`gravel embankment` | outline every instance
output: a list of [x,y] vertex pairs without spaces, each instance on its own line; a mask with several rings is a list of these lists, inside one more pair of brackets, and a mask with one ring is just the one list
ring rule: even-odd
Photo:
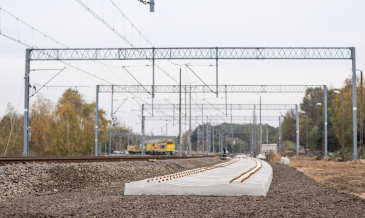
[[[79,192],[68,192],[42,196],[33,196],[16,199],[12,199],[0,203],[0,217],[85,217],[364,217],[365,211],[365,201],[357,196],[338,192],[333,188],[325,186],[311,179],[302,173],[289,166],[271,163],[274,171],[274,177],[267,197],[259,197],[245,196],[237,197],[173,196],[124,196],[124,183],[128,181],[122,180],[118,183],[113,183],[107,186],[99,186],[95,188],[88,188]],[[135,174],[139,174],[139,169],[135,167]],[[134,175],[139,179],[147,176]]]
[[94,187],[100,185],[107,185],[116,182],[127,182],[165,174],[200,167],[213,165],[222,162],[216,158],[201,158],[203,159],[179,160],[166,160],[153,162],[141,161],[113,162],[74,163],[64,163],[60,164],[56,163],[49,164],[43,163],[11,164],[13,165],[0,166],[0,202],[8,199],[29,196],[39,196],[52,194],[61,192],[80,191],[88,187]]

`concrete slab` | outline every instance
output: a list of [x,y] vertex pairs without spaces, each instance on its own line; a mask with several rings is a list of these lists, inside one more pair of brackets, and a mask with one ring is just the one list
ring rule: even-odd
[[[239,156],[236,158],[226,163],[207,168],[200,168],[176,174],[166,175],[163,177],[147,179],[129,183],[125,183],[124,195],[192,195],[215,196],[240,196],[244,195],[261,196],[266,196],[267,192],[269,189],[273,176],[273,171],[270,165],[264,161],[259,160],[261,165],[260,169],[248,177],[242,174],[251,171],[258,166],[256,160],[245,156]],[[243,182],[231,183],[239,178],[245,178]]]
[[282,163],[280,164],[284,164],[288,165],[290,162],[290,161],[287,157],[281,157],[280,162]]

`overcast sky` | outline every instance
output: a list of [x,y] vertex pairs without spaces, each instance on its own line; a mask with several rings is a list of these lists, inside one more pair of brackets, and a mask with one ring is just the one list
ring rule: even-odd
[[[316,1],[246,1],[190,0],[180,1],[156,0],[154,13],[149,12],[149,7],[135,0],[113,0],[120,11],[108,0],[83,0],[82,2],[136,47],[231,47],[356,47],[357,68],[365,70],[364,62],[365,58],[365,1],[358,0],[344,1],[326,0]],[[32,0],[0,0],[0,29],[1,33],[32,46],[44,48],[63,47],[50,39],[51,38],[68,47],[79,48],[120,48],[132,47],[97,19],[75,0],[60,1]],[[350,76],[351,60],[320,61],[270,60],[261,61],[253,60],[219,60],[219,84],[252,85],[331,85],[335,87],[342,87],[344,79]],[[144,85],[150,85],[152,81],[152,70],[148,61],[112,61],[106,62],[77,61],[70,63],[86,72],[82,72],[68,67],[47,85],[52,86],[89,86],[77,88],[90,102],[95,100],[95,85],[107,84],[111,83],[120,85],[137,84],[120,66],[128,66],[131,73]],[[0,35],[0,115],[4,116],[8,101],[16,108],[20,99],[18,111],[23,112],[24,94],[21,95],[24,80],[25,46]],[[142,131],[139,118],[141,100],[125,94],[115,94],[114,111],[127,98],[117,115],[137,132]],[[193,69],[206,84],[215,84],[215,67],[209,66],[215,64],[215,60],[175,60],[177,64],[191,63]],[[177,85],[179,68],[168,61],[156,61],[173,79],[160,70],[156,70],[156,84],[167,85]],[[262,104],[299,104],[304,94],[262,94]],[[238,104],[259,103],[260,94],[228,94],[228,104]],[[31,84],[43,85],[57,73],[57,71],[31,71]],[[225,103],[223,92],[217,100],[214,94],[193,95],[193,102],[206,103],[203,98],[210,103]],[[30,69],[60,69],[66,66],[57,61],[40,62],[33,61]],[[66,88],[54,87],[39,91],[55,103]],[[178,94],[156,94],[155,103],[178,103]],[[162,126],[165,133],[165,122],[150,121],[146,125],[146,132],[160,133]],[[197,77],[183,67],[183,84],[202,84]],[[100,107],[110,112],[110,94],[100,94]],[[7,14],[5,10],[45,34],[46,37]],[[263,116],[278,116],[286,111],[263,111]],[[233,115],[251,116],[253,111],[234,111]],[[169,134],[177,134],[177,128],[169,122]],[[150,96],[146,94],[137,94],[144,101],[151,102]],[[222,115],[222,111],[205,112],[205,116]],[[277,126],[277,122],[267,122],[272,125]],[[192,111],[200,116],[201,111]]]

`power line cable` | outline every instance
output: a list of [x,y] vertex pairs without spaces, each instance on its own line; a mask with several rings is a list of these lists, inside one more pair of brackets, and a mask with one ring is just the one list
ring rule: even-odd
[[[0,12],[3,11],[12,17],[18,21],[16,22],[20,22],[32,29],[32,45],[23,41],[21,41],[19,36],[18,34],[18,39],[16,39],[12,37],[7,35],[0,31],[0,34],[7,38],[8,38],[25,46],[31,48],[40,48],[38,47],[33,45],[33,31],[37,32],[45,37],[46,41],[47,39],[47,38],[51,40],[57,44],[57,48],[59,44],[60,45],[66,48],[70,48],[64,44],[63,44],[56,40],[51,37],[47,36],[46,34],[30,25],[20,19],[2,8],[0,8]],[[70,64],[63,61],[59,61],[69,66],[77,68],[78,67],[73,66]],[[105,64],[98,61],[93,61],[98,63],[101,65],[107,66]],[[104,79],[94,76],[95,77],[101,80],[105,81]],[[112,71],[115,76],[116,74]],[[107,82],[111,84],[113,83]],[[118,78],[120,79],[119,75]],[[90,75],[92,75],[91,73]]]
[[117,111],[118,113],[118,111],[122,105],[126,102],[128,98],[126,99],[122,102],[122,103],[113,114],[115,114]]
[[51,81],[65,69],[64,67],[61,71],[60,71],[53,77],[48,81],[39,89],[32,95],[28,98],[31,98],[32,97],[37,93]]
[[129,73],[130,77],[131,75],[135,81],[141,86],[142,86],[142,87],[147,93],[152,94],[137,80],[124,66],[123,68],[124,70]]
[[[1,8],[0,7],[0,11],[2,10],[4,11],[13,17],[32,29],[32,45],[28,44],[29,43],[24,42],[19,39],[18,40],[12,37],[8,36],[3,33],[0,32],[0,34],[7,38],[12,40],[29,48],[38,48],[38,47],[33,45],[33,30],[37,32],[42,35],[44,35],[46,40],[47,40],[47,38],[57,43],[57,48],[59,44],[60,45],[64,47],[68,48],[67,46],[46,35],[42,32],[33,27],[21,20],[16,17],[8,12]],[[58,60],[60,62],[68,66],[72,69],[72,68],[76,70],[81,72],[98,79],[108,83],[110,84],[114,84],[113,83],[92,74],[91,73],[64,61]],[[148,105],[150,105],[148,103],[144,101],[134,94],[130,92],[130,94],[131,94],[142,101]],[[108,66],[104,64],[97,61],[93,61],[96,62],[97,62],[102,66]],[[156,66],[162,70],[157,64]],[[162,111],[161,110],[162,113],[168,115]],[[114,75],[116,74],[113,71]],[[58,98],[54,96],[53,96],[52,97]],[[48,55],[49,56],[50,55],[46,54],[44,55]],[[51,95],[49,95],[47,96],[51,96]]]
[[[132,43],[127,40],[125,36],[123,36],[116,30],[103,19],[98,15],[91,9],[80,0],[75,0],[88,11],[96,18],[101,22],[109,29],[113,32],[120,38],[130,46],[133,48],[136,48]],[[133,27],[142,35],[142,34],[135,26],[121,11],[115,4],[112,0],[113,7],[115,6],[118,10],[129,22],[132,26]],[[172,77],[164,70],[158,65],[156,64],[155,66],[163,72],[169,77],[173,80],[178,84],[178,81],[177,81]],[[146,40],[148,42],[153,46],[147,39],[145,36],[143,36]],[[153,61],[149,60],[147,61],[151,62]]]
[[201,81],[206,87],[210,89],[212,93],[216,93],[201,79],[187,64],[186,67]]

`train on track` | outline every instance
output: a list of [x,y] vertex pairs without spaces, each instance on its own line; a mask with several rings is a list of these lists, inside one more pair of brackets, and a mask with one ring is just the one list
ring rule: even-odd
[[[159,139],[146,140],[146,141],[144,145],[145,152],[146,154],[155,155],[171,155],[175,153],[175,143],[173,138],[157,138]],[[127,150],[129,154],[140,154],[141,152],[141,144],[140,146],[132,145],[127,145]]]

